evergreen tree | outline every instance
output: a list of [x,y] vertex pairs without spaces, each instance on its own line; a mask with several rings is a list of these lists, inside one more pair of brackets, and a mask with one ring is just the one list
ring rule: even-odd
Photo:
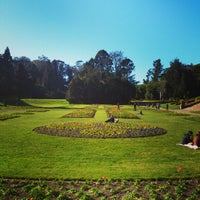
[[167,69],[166,70],[163,76],[163,79],[166,80],[166,87],[167,95],[168,97],[181,98],[185,98],[187,95],[187,78],[186,80],[187,75],[187,71],[186,66],[179,61],[179,59],[173,59],[175,60],[170,63],[170,67]]
[[6,106],[7,102],[7,99],[12,98],[14,95],[14,72],[12,63],[12,59],[9,48],[7,47],[5,50],[4,54],[1,56],[0,61],[0,98],[4,99],[4,103]]

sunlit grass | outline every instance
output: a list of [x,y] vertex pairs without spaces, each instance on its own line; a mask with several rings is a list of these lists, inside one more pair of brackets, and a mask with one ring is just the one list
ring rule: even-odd
[[86,106],[87,105],[79,104],[80,105],[74,104],[69,104],[69,102],[65,99],[22,99],[22,101],[31,106],[37,107],[54,108],[82,108]]
[[[74,110],[74,106],[70,110],[70,104],[68,104],[68,109],[50,109],[46,112],[35,112],[29,115],[20,115],[20,117],[3,121],[0,121],[0,150],[0,175],[3,177],[16,177],[41,178],[97,179],[103,175],[109,178],[119,179],[144,178],[179,178],[180,173],[177,173],[177,167],[181,165],[182,169],[181,174],[182,178],[195,177],[199,177],[200,162],[198,162],[200,155],[200,151],[176,145],[180,142],[184,133],[191,129],[195,134],[199,129],[199,121],[185,119],[185,116],[179,115],[174,115],[169,112],[143,109],[144,115],[141,116],[141,122],[148,123],[154,126],[158,126],[168,130],[166,135],[145,138],[107,139],[65,138],[38,134],[32,131],[36,127],[50,124],[54,122],[64,122],[77,121],[81,122],[85,121],[104,122],[107,118],[104,107],[100,105],[94,119],[76,118],[62,118],[62,116]],[[121,122],[127,122],[134,123],[139,120],[129,119],[120,119]],[[133,110],[132,106],[124,106],[136,115],[139,114]],[[61,100],[57,105],[64,104]]]

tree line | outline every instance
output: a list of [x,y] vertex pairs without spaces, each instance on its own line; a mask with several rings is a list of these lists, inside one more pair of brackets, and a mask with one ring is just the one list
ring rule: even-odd
[[63,61],[57,60],[50,61],[47,57],[43,56],[39,57],[38,60],[31,61],[30,59],[24,56],[19,58],[12,58],[9,48],[7,47],[2,55],[0,55],[0,99],[12,99],[17,98],[15,99],[26,98],[64,98],[65,96],[68,80],[66,78],[67,73],[71,70],[70,66],[65,64]]
[[158,99],[162,100],[171,99],[173,100],[178,99],[185,99],[200,96],[200,64],[195,65],[191,64],[187,65],[180,62],[181,61],[177,58],[170,62],[170,66],[164,69],[160,59],[153,61],[153,67],[148,70],[146,75],[146,79],[143,80],[143,84],[137,86],[136,98],[141,99]]
[[122,103],[126,103],[130,101],[130,99],[134,97],[136,90],[136,84],[134,76],[132,73],[135,67],[133,61],[123,56],[122,52],[118,51],[108,54],[105,50],[101,50],[96,54],[95,58],[91,58],[88,62],[84,63],[73,78],[69,84],[67,92],[66,97],[70,102],[79,103],[115,103],[119,102]]
[[153,99],[188,98],[198,96],[200,95],[200,64],[194,65],[186,65],[180,62],[179,59],[175,59],[171,62],[169,67],[164,69],[160,59],[153,61],[153,67],[148,70],[146,76],[141,85],[136,81],[134,72],[135,66],[132,60],[124,56],[121,51],[116,51],[109,53],[104,50],[100,50],[95,57],[84,63],[78,60],[75,66],[71,66],[60,60],[56,60],[50,61],[46,56],[41,56],[36,60],[31,61],[30,59],[24,56],[12,58],[9,48],[7,47],[3,54],[0,54],[0,100],[27,98],[65,98],[72,103],[128,103],[132,99]]

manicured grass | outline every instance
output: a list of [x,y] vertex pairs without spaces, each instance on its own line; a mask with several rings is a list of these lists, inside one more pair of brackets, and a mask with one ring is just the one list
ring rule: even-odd
[[33,106],[40,107],[65,107],[69,105],[69,103],[64,99],[23,99],[21,100],[28,104]]
[[[183,134],[189,130],[196,132],[200,129],[199,124],[199,116],[188,120],[188,116],[172,114],[171,112],[150,110],[143,109],[144,114],[139,121],[146,122],[166,129],[168,133],[162,136],[128,139],[99,139],[69,138],[57,137],[39,134],[32,131],[35,127],[46,125],[55,122],[78,121],[105,121],[107,118],[103,105],[100,105],[94,119],[76,118],[62,118],[63,115],[73,111],[75,107],[84,107],[84,105],[73,105],[70,110],[70,104],[66,104],[68,109],[54,109],[50,109],[46,112],[34,112],[34,114],[28,114],[12,119],[0,121],[0,164],[0,176],[4,177],[33,178],[52,178],[75,179],[98,179],[103,176],[105,176],[110,179],[158,178],[187,178],[200,176],[200,164],[199,160],[200,154],[200,150],[194,150],[184,147],[175,145],[181,141]],[[127,109],[137,115],[138,111],[134,112],[132,106],[123,106],[119,109]],[[121,122],[128,122],[137,123],[138,119],[120,119]],[[42,100],[37,104],[41,107],[45,107],[51,102],[45,99],[45,106],[42,106]],[[63,105],[63,100],[54,100],[56,105]],[[177,168],[182,166],[182,171],[178,173]],[[33,100],[32,105],[35,104]]]
[[64,99],[22,99],[22,101],[31,106],[37,107],[50,108],[82,108],[86,106],[86,105],[81,104],[77,105],[77,104],[72,105],[74,104],[70,104]]

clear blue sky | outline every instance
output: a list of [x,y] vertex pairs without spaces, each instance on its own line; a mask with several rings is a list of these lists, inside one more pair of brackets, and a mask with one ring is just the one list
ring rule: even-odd
[[141,82],[146,75],[148,69],[153,67],[153,61],[160,58],[164,68],[169,67],[169,63],[176,58],[179,58],[182,63],[188,64],[192,63],[195,64],[200,63],[200,0],[0,0],[0,53],[3,53],[6,47],[9,47],[13,57],[28,56],[32,61],[42,55],[47,56],[50,60],[57,59],[63,60],[67,64],[74,65],[77,60],[87,61],[96,55],[99,50],[103,49],[109,52],[119,50],[123,52],[123,55],[133,60],[135,67],[136,80]]

